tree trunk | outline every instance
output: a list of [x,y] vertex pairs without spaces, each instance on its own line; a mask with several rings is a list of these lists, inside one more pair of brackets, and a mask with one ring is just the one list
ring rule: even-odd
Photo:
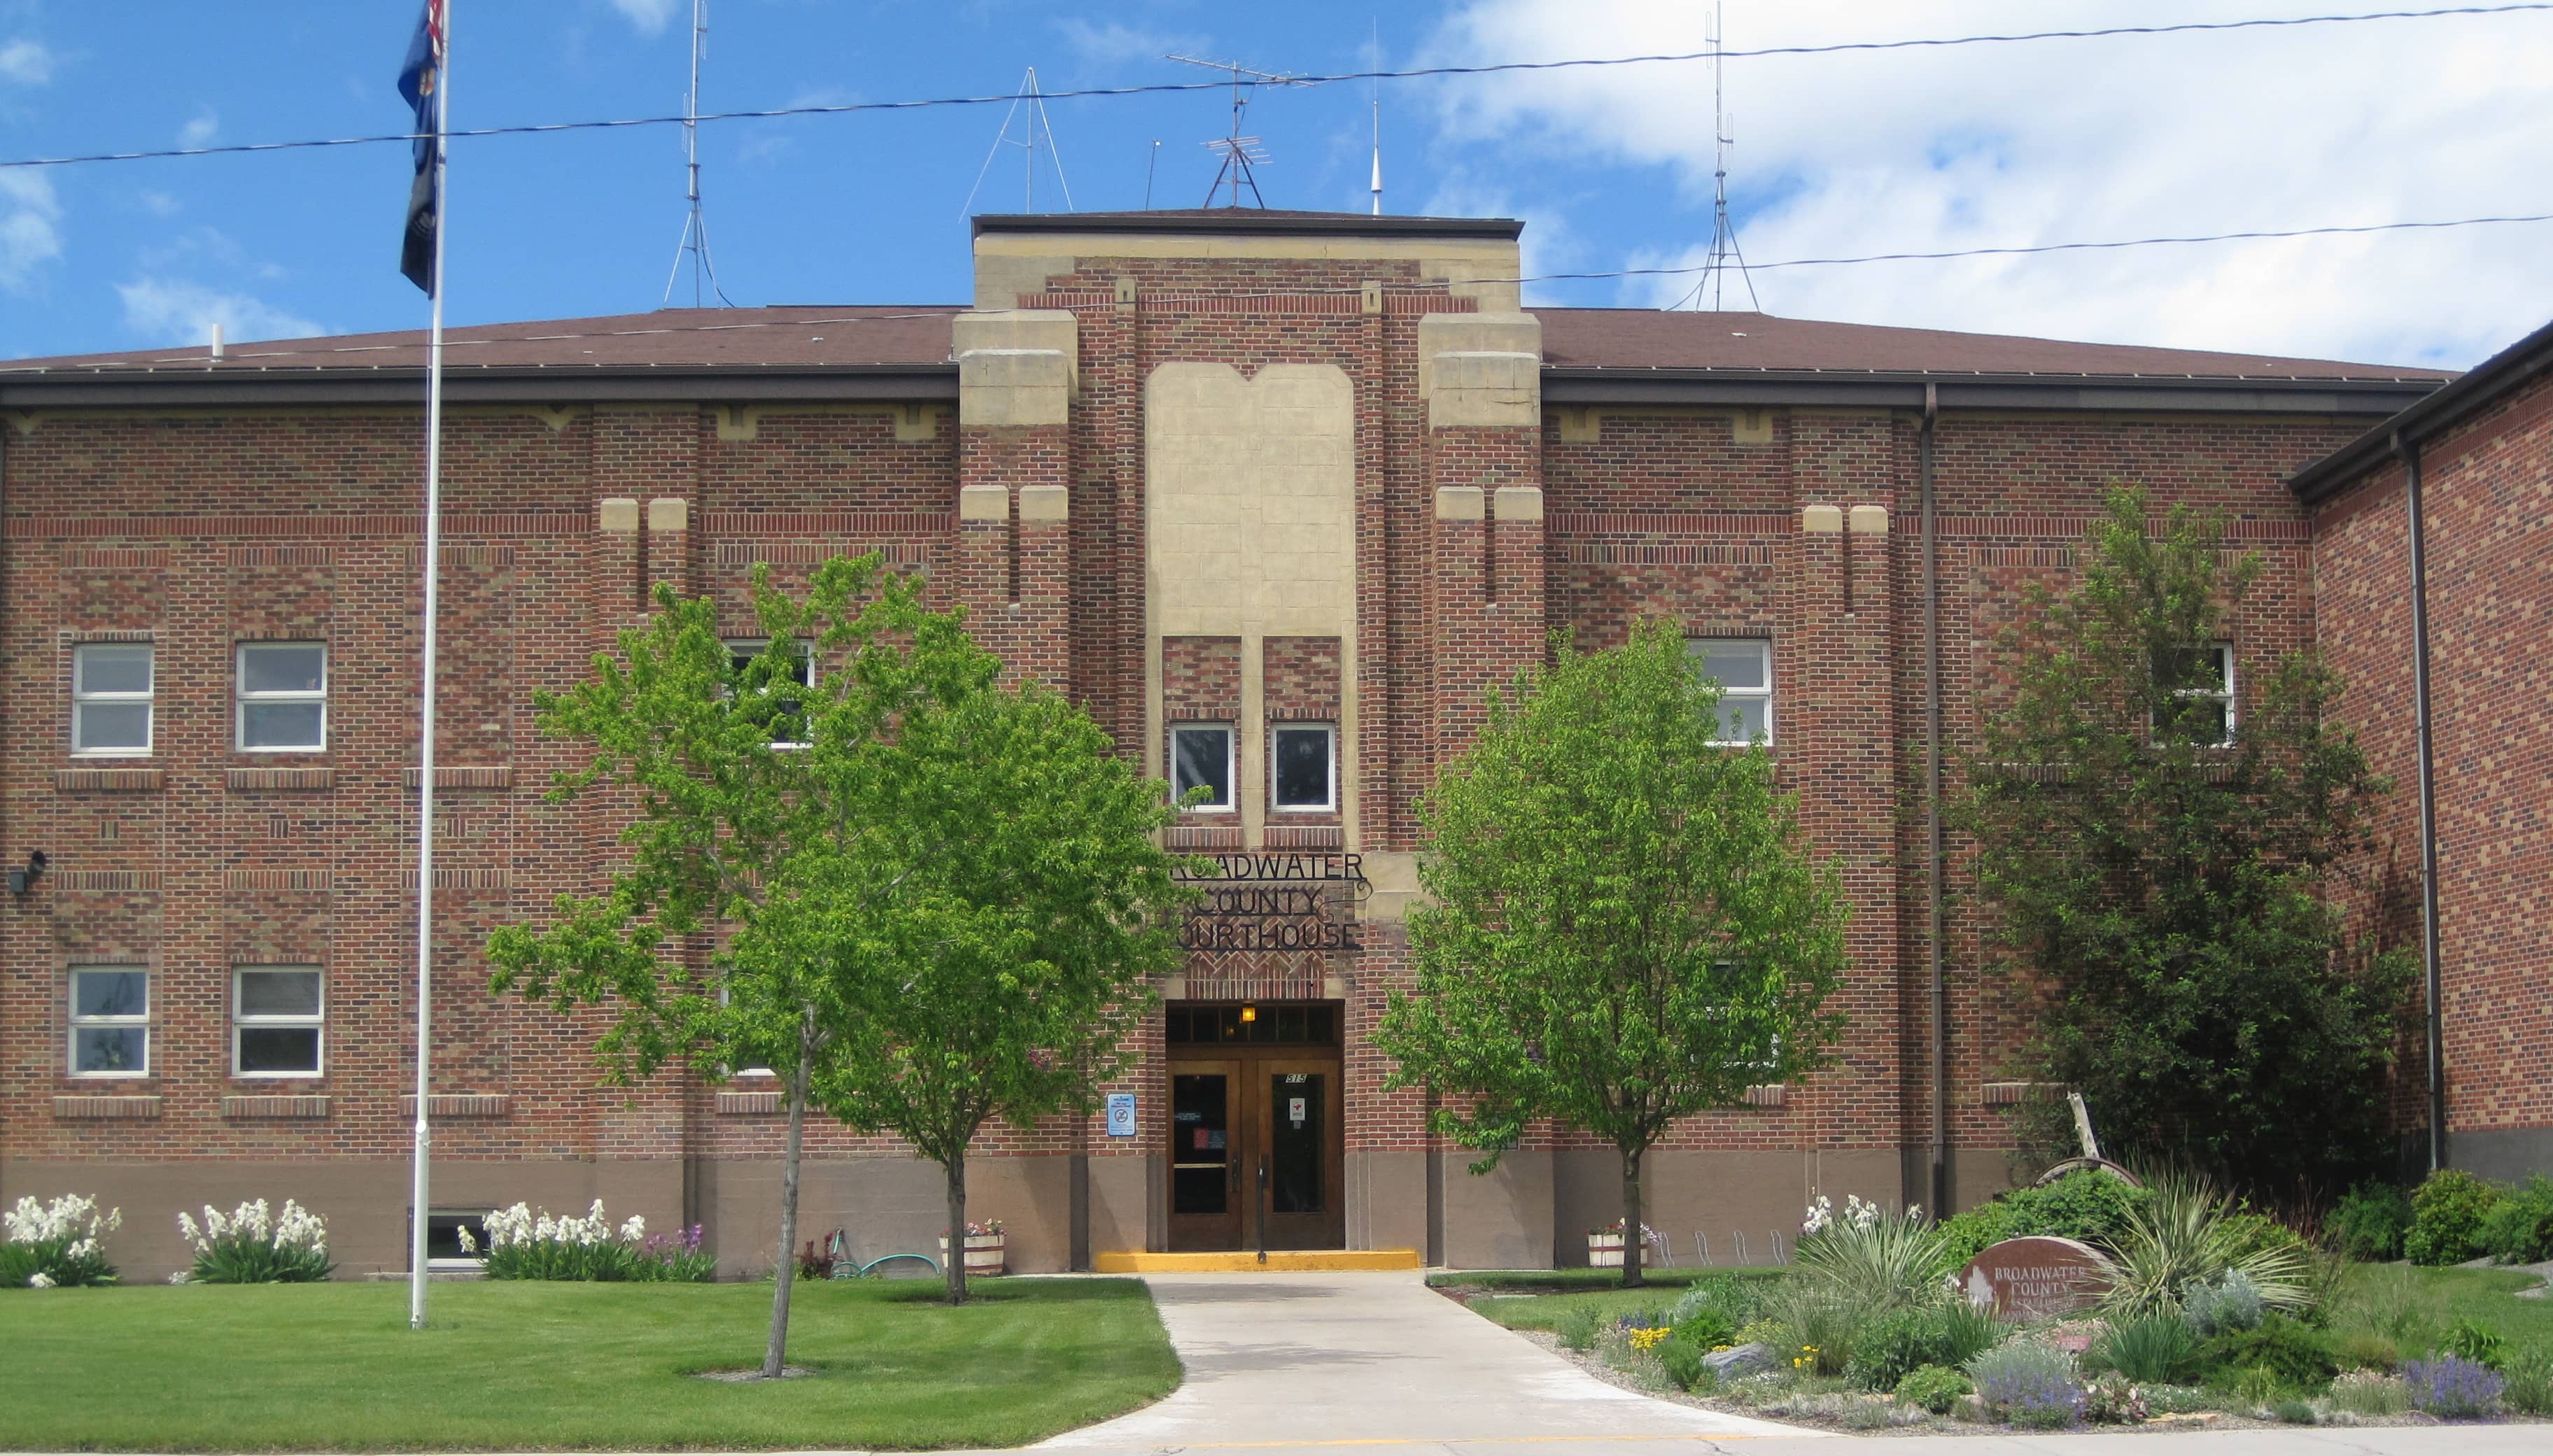
[[791,1073],[786,1141],[782,1174],[781,1220],[775,1289],[768,1343],[762,1370],[763,1379],[776,1380],[782,1378],[797,1251],[798,1216],[803,1135],[814,1040],[814,1009],[811,1003],[803,1009],[797,1060]]
[[965,1186],[965,1153],[962,1145],[944,1165],[946,1181],[946,1205],[948,1228],[944,1273],[947,1302],[953,1305],[965,1303],[967,1297],[965,1272],[966,1195]]
[[1622,1288],[1643,1288],[1643,1261],[1645,1249],[1640,1172],[1643,1150],[1631,1149],[1622,1153]]

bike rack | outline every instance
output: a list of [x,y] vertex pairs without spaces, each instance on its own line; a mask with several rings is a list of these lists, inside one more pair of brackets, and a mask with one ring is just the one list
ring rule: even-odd
[[936,1275],[943,1272],[941,1265],[930,1256],[918,1253],[892,1253],[864,1263],[848,1256],[845,1230],[837,1229],[828,1238],[828,1254],[832,1262],[829,1280],[842,1280],[866,1278],[881,1267],[900,1260],[909,1260],[922,1263]]

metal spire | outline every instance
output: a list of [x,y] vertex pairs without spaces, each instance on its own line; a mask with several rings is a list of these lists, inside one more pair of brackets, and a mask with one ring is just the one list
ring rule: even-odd
[[718,280],[708,239],[701,194],[697,143],[700,73],[707,36],[707,0],[694,0],[693,34],[684,136],[687,165],[687,217],[660,307],[669,303],[675,285],[689,258],[693,277],[695,307],[704,306],[705,290],[723,305],[733,306]]
[[[1041,145],[1054,169],[1063,197],[1065,211],[1075,210],[1043,100],[1037,71],[1031,65],[1026,72],[976,179],[959,214],[961,219],[971,214],[972,205],[992,162],[1005,144],[1025,149],[1024,211],[1035,213],[1035,188]],[[1013,121],[1020,117],[1023,103],[1028,107],[1022,139],[1013,140],[1010,134]]]

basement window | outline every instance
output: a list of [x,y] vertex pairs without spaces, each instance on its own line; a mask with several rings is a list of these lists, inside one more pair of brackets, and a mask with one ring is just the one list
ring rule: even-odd
[[1191,791],[1202,788],[1208,791],[1202,801],[1184,806],[1192,812],[1229,813],[1236,808],[1234,780],[1236,728],[1230,725],[1178,725],[1169,730],[1169,746],[1172,796],[1182,802]]

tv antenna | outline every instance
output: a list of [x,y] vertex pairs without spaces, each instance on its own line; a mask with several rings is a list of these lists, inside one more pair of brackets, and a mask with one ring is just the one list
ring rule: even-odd
[[1722,6],[1716,4],[1706,40],[1713,59],[1715,107],[1715,191],[1714,234],[1702,277],[1689,296],[1697,310],[1703,306],[1703,296],[1708,293],[1712,310],[1720,310],[1726,275],[1733,265],[1746,290],[1750,308],[1761,312],[1729,213],[1726,185],[1728,148],[1733,145],[1732,128],[1724,110]]
[[700,74],[707,34],[707,0],[694,0],[690,77],[683,134],[687,164],[687,217],[660,306],[669,304],[673,289],[689,258],[693,275],[695,307],[704,306],[704,287],[723,305],[733,306],[719,283],[711,255],[701,194],[697,140]]
[[1264,72],[1235,61],[1211,60],[1171,53],[1166,59],[1230,72],[1233,87],[1231,133],[1202,144],[1223,159],[1203,204],[1212,207],[1216,190],[1230,186],[1229,206],[1238,208],[1241,188],[1248,186],[1257,205],[1264,210],[1266,204],[1255,177],[1254,165],[1264,165],[1270,160],[1261,138],[1242,134],[1244,111],[1257,84],[1289,85],[1310,84],[1296,74]]
[[[1035,67],[1029,66],[999,132],[960,212],[961,219],[970,214],[973,202],[992,162],[1005,145],[1024,149],[1024,212],[1036,212],[1035,195],[1039,155],[1042,149],[1054,171],[1066,211],[1075,211],[1048,117]],[[1022,121],[1021,136],[1015,140],[1011,134],[1014,120]]]

